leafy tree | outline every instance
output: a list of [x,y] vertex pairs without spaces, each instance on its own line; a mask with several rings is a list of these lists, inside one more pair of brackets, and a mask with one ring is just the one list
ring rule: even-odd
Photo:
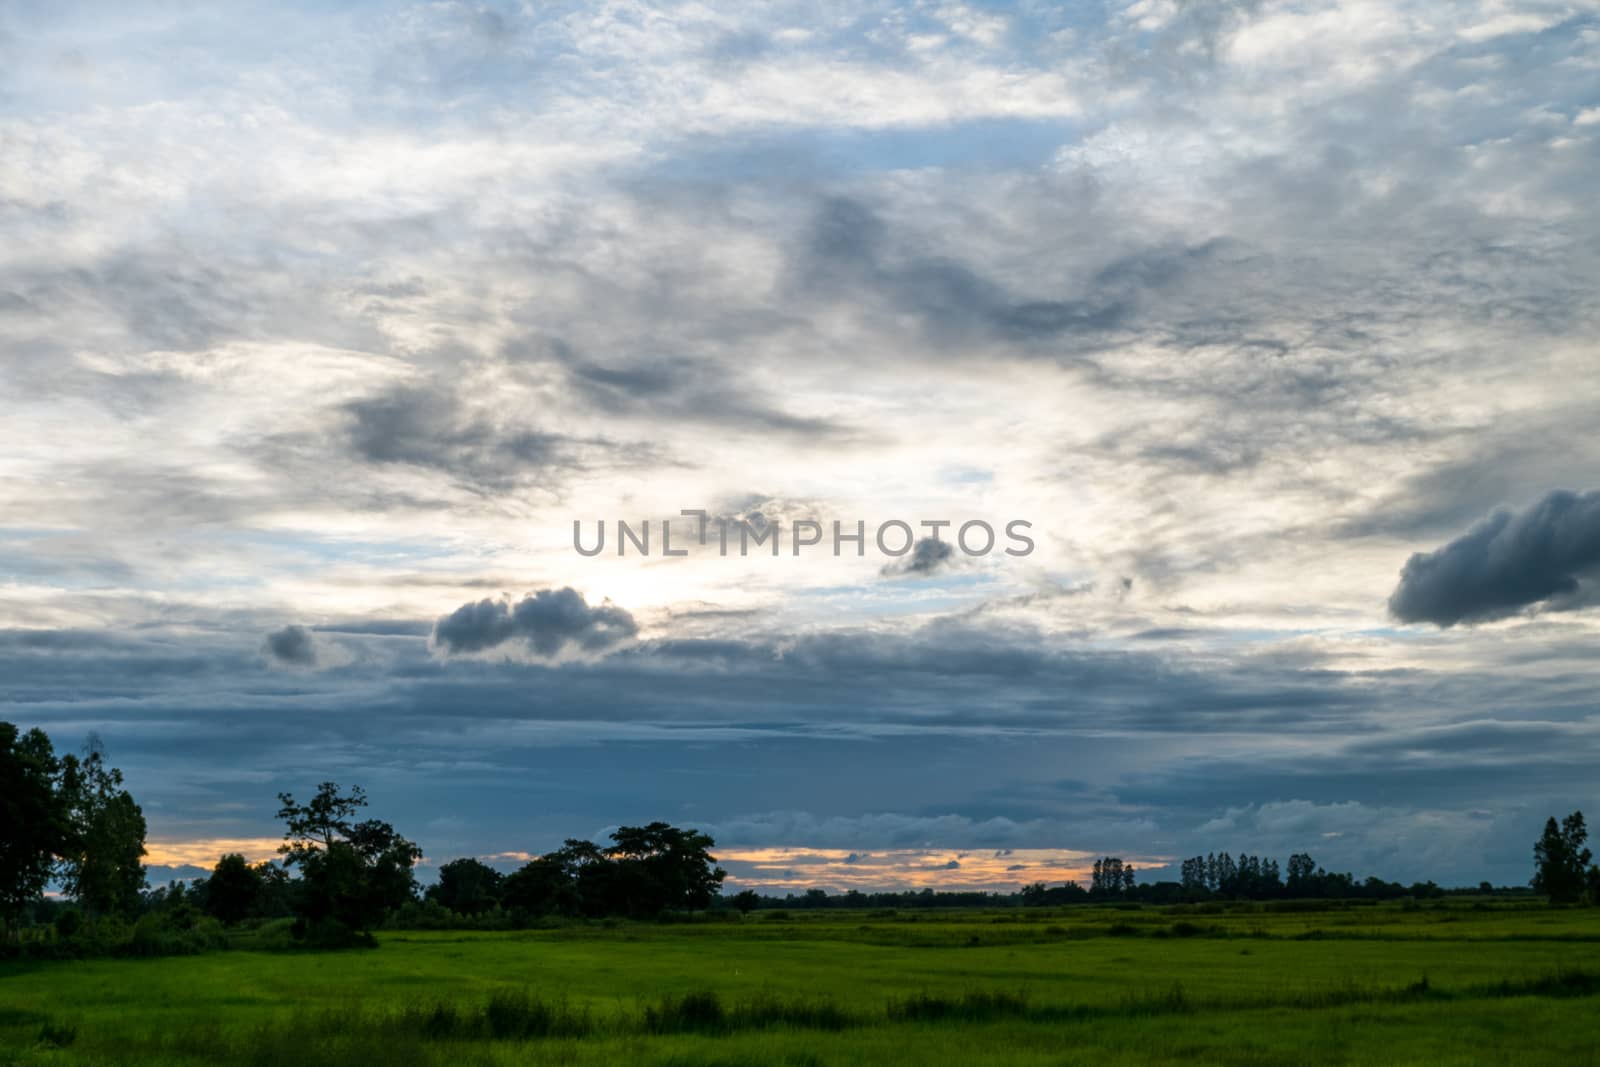
[[61,871],[63,887],[89,915],[132,915],[138,908],[146,882],[144,865],[146,825],[142,810],[123,786],[122,771],[107,765],[101,740],[92,733],[82,758],[68,755],[61,760],[58,788],[70,822],[70,836],[62,856]]
[[264,860],[253,867],[261,880],[261,890],[256,902],[255,915],[266,918],[279,918],[291,916],[293,912],[295,886],[289,875],[288,869],[282,864]]
[[286,864],[302,871],[294,905],[304,933],[317,942],[336,943],[364,933],[379,922],[386,911],[415,898],[414,866],[422,851],[385,821],[353,819],[367,801],[359,786],[342,795],[336,782],[323,782],[312,800],[302,806],[288,793],[280,794],[279,818],[286,823],[285,841],[279,848]]
[[17,725],[0,721],[0,915],[8,941],[16,929],[22,913],[41,894],[53,868],[56,854],[65,850],[69,829],[67,813],[54,784],[60,766],[48,737],[37,728],[20,735]]
[[263,895],[264,883],[260,870],[250,865],[242,854],[232,853],[221,857],[204,885],[204,908],[206,912],[225,923],[237,923],[254,913]]
[[678,828],[657,820],[644,827],[621,827],[611,834],[613,844],[604,851],[625,875],[621,880],[628,897],[625,909],[628,913],[654,914],[667,909],[701,909],[707,907],[718,893],[726,872],[717,866],[710,850],[715,844],[711,837],[696,830]]
[[548,855],[536,858],[506,877],[501,890],[501,903],[505,908],[518,909],[536,915],[556,913],[570,915],[579,913],[579,903],[573,878],[559,860]]
[[1094,863],[1091,880],[1091,892],[1095,894],[1121,896],[1133,888],[1133,872],[1130,866],[1126,868],[1121,857],[1104,857]]
[[475,915],[488,910],[499,903],[504,875],[476,859],[468,857],[445,863],[440,867],[438,882],[427,890],[426,897],[462,915]]
[[[733,907],[743,914],[747,914],[758,906],[761,898],[753,889],[745,889],[734,895],[730,901]],[[1037,883],[1039,890],[1043,891],[1043,883]],[[1028,890],[1026,887],[1023,892],[1026,901]]]
[[1577,901],[1584,893],[1587,869],[1593,853],[1586,847],[1587,829],[1581,811],[1574,811],[1558,824],[1554,816],[1548,819],[1543,832],[1534,849],[1535,873],[1531,883],[1536,891],[1546,894],[1553,904]]

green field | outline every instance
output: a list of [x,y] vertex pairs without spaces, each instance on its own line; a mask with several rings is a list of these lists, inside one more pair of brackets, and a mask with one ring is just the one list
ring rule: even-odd
[[492,1064],[1469,1064],[1600,1064],[1600,910],[1454,901],[1447,904],[1273,911],[1259,905],[1183,908],[1079,908],[971,913],[756,912],[746,918],[674,924],[606,923],[504,933],[390,932],[379,949],[327,953],[236,950],[184,957],[0,964],[0,1063],[29,1064]]

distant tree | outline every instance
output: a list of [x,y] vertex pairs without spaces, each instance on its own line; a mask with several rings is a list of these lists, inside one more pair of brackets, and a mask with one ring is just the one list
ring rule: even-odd
[[476,859],[469,857],[446,862],[439,869],[438,882],[427,890],[426,897],[461,915],[476,915],[488,910],[499,903],[504,876],[500,872]]
[[[354,818],[367,803],[364,791],[360,786],[352,787],[349,793],[341,794],[337,783],[323,781],[311,801],[303,805],[298,804],[289,793],[278,794],[281,806],[277,817],[286,824],[285,841],[278,851],[290,857],[321,848],[326,849],[338,841],[347,839],[353,831]],[[286,859],[291,865],[297,861]]]
[[261,881],[261,891],[256,903],[255,912],[257,916],[265,918],[279,918],[291,916],[294,912],[294,884],[285,865],[270,861],[263,861],[253,866]]
[[323,782],[312,800],[302,806],[288,793],[280,794],[279,818],[286,823],[285,841],[279,848],[286,865],[300,868],[301,878],[295,896],[295,909],[310,940],[336,944],[352,935],[364,935],[389,910],[415,898],[414,866],[422,851],[385,822],[377,820],[352,821],[366,802],[365,793],[358,787],[343,795],[335,782]]
[[[753,889],[745,889],[733,895],[730,901],[733,907],[743,914],[747,914],[758,906],[761,898]],[[1038,887],[1042,890],[1043,886],[1040,882]],[[1023,893],[1026,897],[1026,888]]]
[[1094,865],[1091,883],[1091,892],[1112,896],[1122,896],[1132,887],[1131,872],[1126,869],[1123,860],[1119,857],[1104,857]]
[[232,853],[221,857],[204,885],[204,911],[225,923],[237,923],[251,915],[259,905],[264,887],[261,871],[247,862],[243,855]]
[[123,785],[122,771],[107,765],[99,737],[91,734],[82,758],[68,755],[61,761],[58,787],[70,821],[70,837],[60,865],[63,888],[91,916],[106,914],[130,915],[138,909],[146,882],[144,865],[146,825],[141,809]]
[[521,910],[534,915],[553,914],[577,914],[580,909],[574,877],[558,858],[548,855],[536,858],[508,876],[501,887],[501,900],[504,907]]
[[1534,848],[1535,870],[1531,883],[1536,891],[1546,894],[1553,903],[1565,903],[1578,900],[1584,894],[1587,868],[1593,855],[1586,845],[1587,831],[1582,811],[1574,811],[1558,824],[1554,816],[1548,819],[1543,832]]
[[621,826],[610,835],[613,843],[602,852],[608,862],[606,891],[611,912],[634,915],[652,915],[668,909],[702,909],[708,907],[718,893],[725,874],[709,851],[715,845],[712,837],[692,829],[681,829],[659,821],[640,827]]
[[64,851],[69,833],[68,814],[54,783],[60,766],[46,733],[36,728],[20,735],[17,725],[0,721],[0,915],[8,941],[14,934],[24,912],[43,892],[58,853]]
[[1270,859],[1263,862],[1262,873],[1262,882],[1265,895],[1275,895],[1283,889],[1279,866],[1276,860]]
[[1301,897],[1317,895],[1316,874],[1317,868],[1314,860],[1309,854],[1297,853],[1288,858],[1286,889],[1290,896]]

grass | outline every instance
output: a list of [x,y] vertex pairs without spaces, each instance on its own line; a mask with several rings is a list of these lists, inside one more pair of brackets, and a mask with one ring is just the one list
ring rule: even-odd
[[1600,1064],[1600,910],[1452,903],[1440,906],[1273,910],[1257,906],[938,913],[791,912],[786,920],[755,913],[739,922],[575,925],[513,933],[388,933],[379,950],[324,953],[233,951],[177,958],[33,962],[0,965],[0,1064],[347,1064],[592,1064],[1162,1064]]

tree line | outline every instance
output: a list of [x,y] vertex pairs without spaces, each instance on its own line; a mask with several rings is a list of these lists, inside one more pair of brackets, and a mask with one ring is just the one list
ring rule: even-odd
[[[1089,885],[1033,883],[1014,894],[921,891],[829,894],[819,888],[777,899],[748,890],[721,898],[726,872],[717,864],[710,835],[661,822],[617,828],[604,845],[574,838],[507,874],[470,856],[442,864],[435,883],[423,890],[414,875],[422,850],[387,822],[365,816],[366,792],[324,781],[303,804],[290,793],[279,794],[277,817],[285,827],[278,860],[250,863],[240,854],[223,855],[206,877],[149,891],[144,866],[146,823],[141,809],[93,734],[81,753],[57,755],[46,733],[0,722],[0,912],[7,944],[16,943],[25,920],[53,912],[54,934],[70,940],[83,930],[155,951],[212,944],[226,925],[283,919],[300,943],[323,945],[371,943],[371,931],[381,924],[495,916],[512,925],[550,916],[645,918],[718,906],[745,912],[756,908],[1029,906],[1114,901],[1171,903],[1218,899],[1376,899],[1437,896],[1445,892],[1431,881],[1408,885],[1326,871],[1308,853],[1294,853],[1281,870],[1276,860],[1246,853],[1210,853],[1181,861],[1178,881],[1139,882],[1136,867],[1113,855],[1096,860]],[[1576,811],[1562,819],[1550,818],[1534,848],[1533,890],[1555,903],[1600,902],[1600,869],[1593,864],[1583,815]],[[44,891],[56,885],[71,906],[46,903]]]

